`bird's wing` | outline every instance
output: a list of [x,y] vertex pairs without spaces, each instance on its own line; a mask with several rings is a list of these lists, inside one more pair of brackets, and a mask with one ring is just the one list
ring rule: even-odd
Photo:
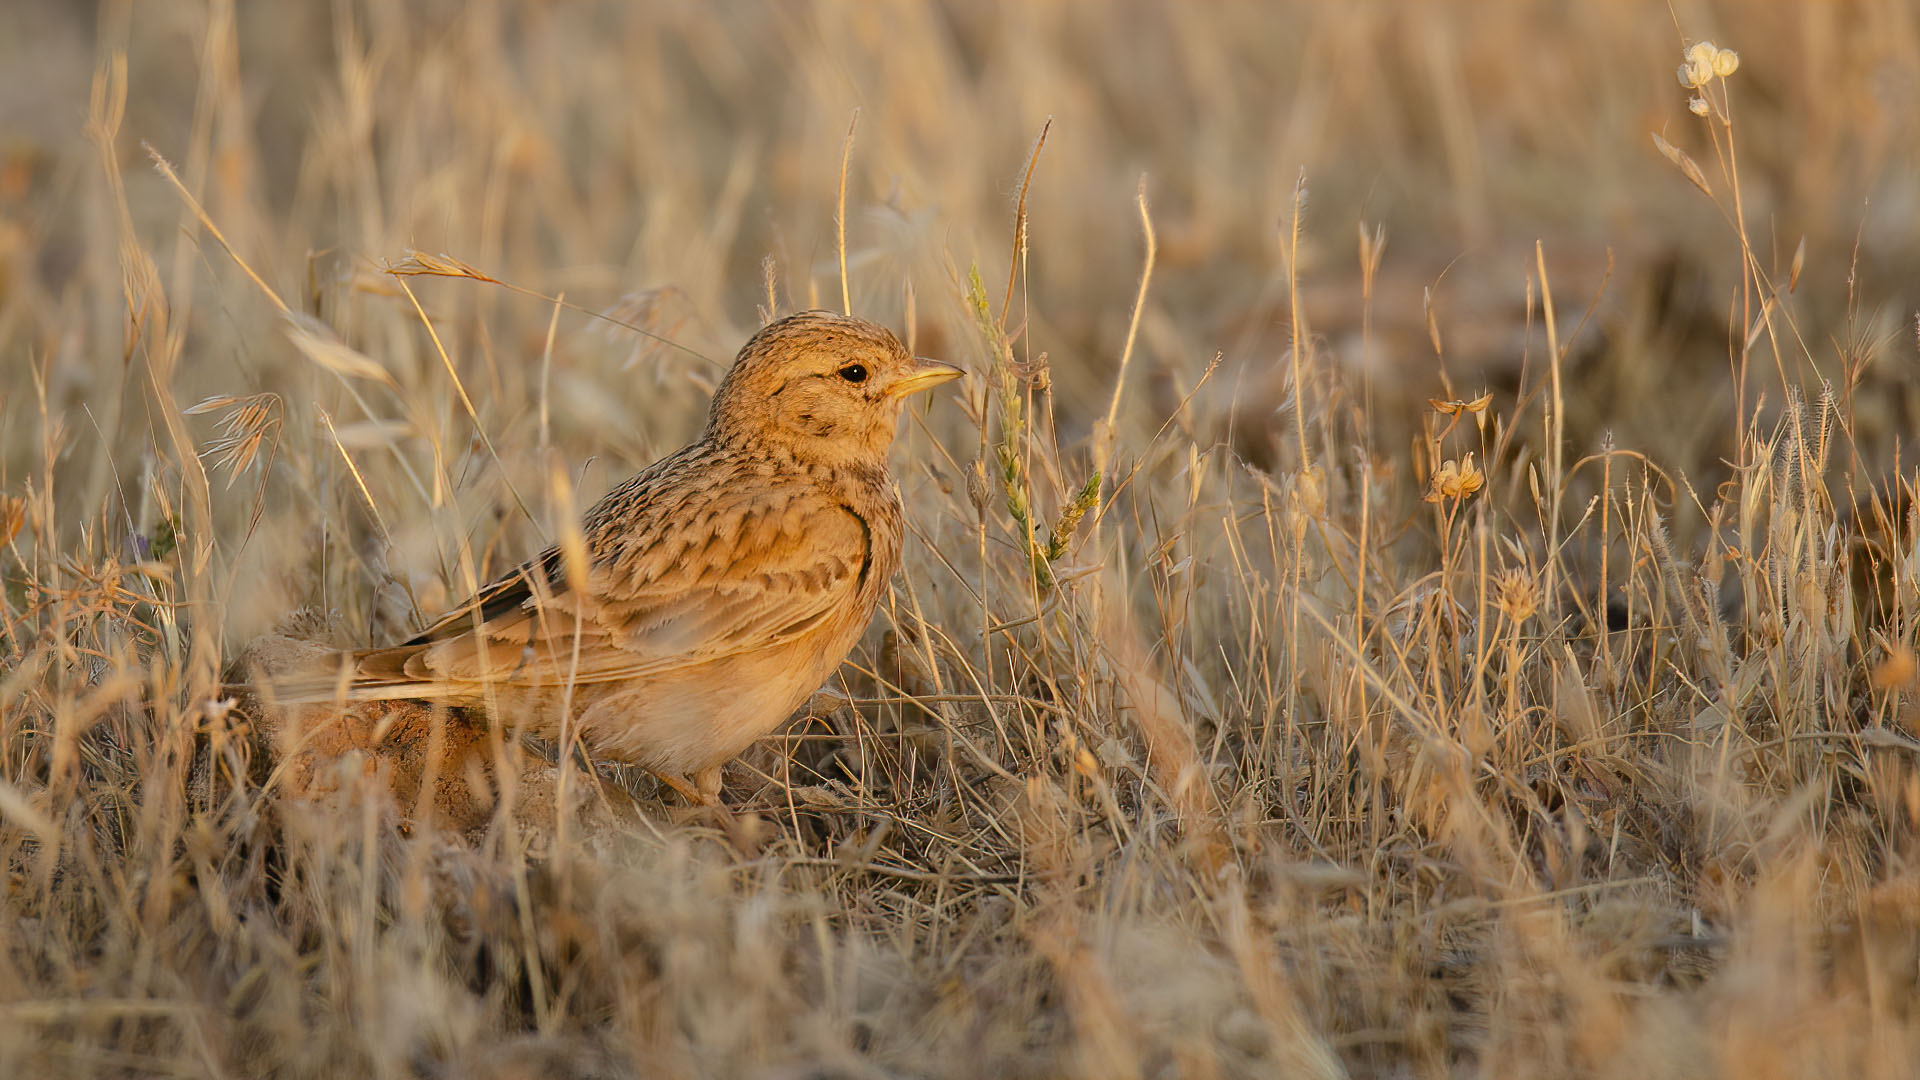
[[[820,494],[756,495],[743,491],[707,497],[697,506],[663,507],[646,522],[627,522],[603,544],[590,544],[597,556],[582,590],[570,587],[559,550],[552,548],[480,592],[474,602],[421,635],[428,644],[405,660],[405,674],[413,678],[530,684],[589,683],[628,679],[791,641],[848,609],[866,579],[872,554],[870,529],[854,511]],[[475,605],[483,621],[474,625]]]
[[546,593],[565,588],[564,559],[560,548],[554,545],[481,589],[464,605],[447,613],[406,642],[402,646],[421,646],[452,637],[516,611],[528,604],[537,590]]

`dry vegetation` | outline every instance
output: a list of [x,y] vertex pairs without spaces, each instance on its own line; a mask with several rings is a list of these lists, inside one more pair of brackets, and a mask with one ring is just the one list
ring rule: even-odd
[[[1920,237],[1920,20],[1906,0],[1741,3],[625,4],[14,0],[0,8],[0,1066],[5,1076],[1910,1076],[1920,1069],[1920,562],[1914,518]],[[682,820],[650,782],[410,714],[360,738],[292,744],[236,686],[242,650],[270,629],[379,643],[534,548],[573,507],[691,435],[721,362],[766,312],[842,303],[835,223],[844,136],[859,108],[845,179],[845,283],[853,306],[976,374],[917,413],[897,458],[915,532],[890,601],[829,701],[729,770],[734,826]],[[1674,67],[1701,38],[1741,51],[1694,116]],[[426,787],[458,782],[480,810],[450,825]]]

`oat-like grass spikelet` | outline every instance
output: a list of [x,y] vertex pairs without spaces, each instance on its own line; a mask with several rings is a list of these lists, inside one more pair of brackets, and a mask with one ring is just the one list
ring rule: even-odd
[[215,395],[183,410],[183,415],[196,415],[218,411],[223,413],[219,422],[221,435],[206,445],[202,455],[211,457],[216,468],[226,472],[228,487],[259,460],[262,447],[277,436],[282,420],[282,401],[276,393],[264,392],[242,397]]

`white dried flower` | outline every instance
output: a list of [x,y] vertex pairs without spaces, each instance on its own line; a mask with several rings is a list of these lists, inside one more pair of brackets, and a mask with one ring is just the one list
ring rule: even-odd
[[1715,76],[1715,62],[1720,50],[1710,42],[1703,41],[1695,44],[1685,54],[1686,60],[1681,77],[1682,84],[1691,88],[1705,87]]

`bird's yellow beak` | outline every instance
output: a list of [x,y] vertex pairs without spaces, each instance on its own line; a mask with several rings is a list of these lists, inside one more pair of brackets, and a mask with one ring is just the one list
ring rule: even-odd
[[919,392],[961,377],[965,374],[964,370],[948,363],[926,358],[915,357],[913,368],[890,388],[891,395],[904,396]]

